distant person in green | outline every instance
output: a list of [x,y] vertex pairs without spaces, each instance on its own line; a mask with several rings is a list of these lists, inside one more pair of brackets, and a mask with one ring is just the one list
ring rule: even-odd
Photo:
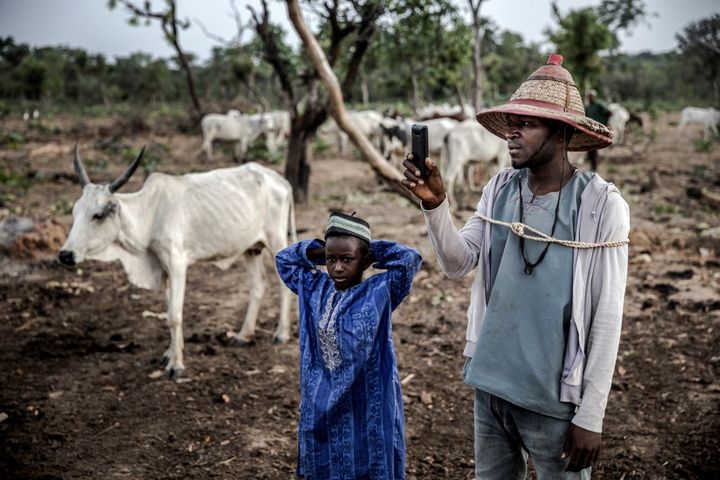
[[[588,102],[585,106],[585,110],[586,116],[602,124],[607,126],[611,112],[604,103],[597,99],[597,90],[591,89],[587,95]],[[592,171],[597,171],[598,163],[598,150],[591,150],[587,152],[587,156],[591,164]]]

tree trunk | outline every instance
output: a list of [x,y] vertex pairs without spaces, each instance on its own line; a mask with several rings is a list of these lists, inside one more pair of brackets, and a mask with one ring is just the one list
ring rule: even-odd
[[288,150],[285,169],[285,176],[290,183],[293,189],[294,199],[296,203],[303,203],[307,201],[310,172],[310,162],[312,153],[308,139],[303,130],[298,128],[292,127],[288,143]]
[[368,88],[367,79],[365,75],[364,70],[360,71],[361,86],[362,102],[365,107],[369,104],[369,92]]
[[[474,73],[473,96],[473,103],[476,111],[480,111],[483,106],[483,94],[482,90],[485,76],[484,69],[482,63],[482,42],[484,34],[484,30],[482,27],[480,12],[481,7],[484,0],[468,0],[471,12],[474,37],[473,54],[472,60]],[[474,1],[478,2],[475,5]]]
[[411,77],[413,90],[413,110],[416,114],[420,104],[419,87],[418,82],[417,75],[413,72]]
[[483,107],[482,83],[483,71],[481,61],[481,50],[482,46],[481,42],[482,38],[482,33],[478,28],[475,33],[475,37],[473,59],[474,76],[473,97],[474,108],[478,111]]
[[456,97],[461,108],[461,111],[464,115],[465,108],[464,110],[465,103],[465,99],[463,94],[458,84],[455,84]]
[[321,79],[328,91],[330,107],[330,113],[340,128],[349,136],[351,141],[358,147],[365,158],[371,165],[373,169],[385,179],[394,190],[417,204],[417,201],[400,182],[405,177],[397,170],[391,166],[373,146],[369,139],[359,132],[349,120],[346,113],[339,82],[316,38],[312,34],[307,27],[300,11],[297,0],[287,0],[289,16],[305,47],[306,53],[312,62]]
[[177,53],[180,64],[185,76],[189,92],[196,116],[196,121],[199,122],[203,115],[203,111],[195,89],[194,81],[191,68],[183,51],[179,43],[179,35],[176,17],[176,0],[169,1],[169,11],[162,24],[162,28],[168,41],[172,44]]
[[198,122],[203,115],[203,111],[195,89],[194,81],[191,68],[177,40],[177,36],[171,37],[167,34],[170,33],[166,31],[166,35],[170,38],[178,56],[179,62],[185,76],[188,89]]
[[191,98],[192,103],[196,113],[198,120],[203,116],[203,111],[195,89],[194,81],[191,69],[184,55],[178,46],[178,53],[180,56],[181,62],[185,75],[188,88]]

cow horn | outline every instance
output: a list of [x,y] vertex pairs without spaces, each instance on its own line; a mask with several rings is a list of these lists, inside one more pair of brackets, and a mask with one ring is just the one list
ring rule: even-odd
[[122,175],[115,180],[109,185],[109,189],[111,193],[115,192],[123,186],[129,179],[133,174],[139,165],[144,154],[145,148],[145,144],[141,150],[137,157],[133,162]]
[[75,171],[82,188],[83,187],[91,182],[85,169],[81,159],[79,155],[77,142],[74,146],[74,154],[73,163]]

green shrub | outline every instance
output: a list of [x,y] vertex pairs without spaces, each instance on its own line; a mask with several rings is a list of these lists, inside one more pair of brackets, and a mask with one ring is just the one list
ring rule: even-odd
[[322,139],[323,138],[316,137],[314,142],[313,145],[313,150],[315,154],[320,155],[324,154],[326,152],[330,149],[331,145],[327,142]]
[[709,151],[711,147],[713,142],[710,140],[706,140],[701,138],[697,138],[693,140],[694,147],[696,152],[704,152]]
[[29,187],[30,181],[27,177],[22,175],[17,172],[3,168],[0,168],[0,184],[12,188],[20,188],[24,189]]
[[20,145],[26,143],[26,139],[20,132],[12,131],[8,131],[0,130],[0,148],[4,148],[15,149]]
[[672,214],[677,213],[678,209],[675,205],[671,204],[658,204],[654,206],[654,212],[659,215],[668,214]]

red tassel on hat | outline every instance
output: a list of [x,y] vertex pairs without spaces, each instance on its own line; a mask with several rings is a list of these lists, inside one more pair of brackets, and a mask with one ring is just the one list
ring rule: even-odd
[[549,65],[558,65],[558,66],[562,65],[563,60],[564,60],[562,55],[556,53],[552,53],[551,55],[550,53],[547,63]]

